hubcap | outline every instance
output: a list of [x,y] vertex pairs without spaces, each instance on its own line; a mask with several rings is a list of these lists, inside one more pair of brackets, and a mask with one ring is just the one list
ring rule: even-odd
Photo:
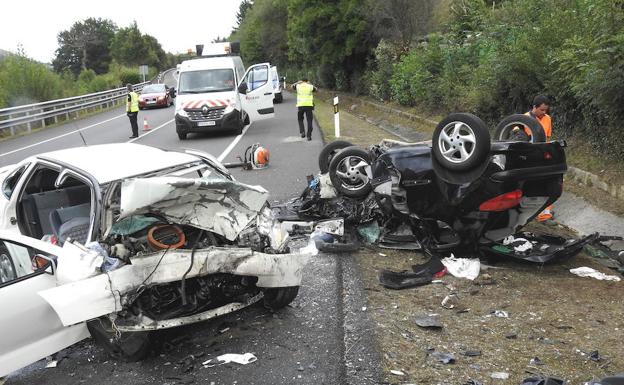
[[336,174],[340,179],[343,187],[349,190],[354,191],[358,190],[364,187],[370,182],[365,169],[368,164],[361,156],[348,156],[340,161],[336,169]]
[[[515,130],[520,130],[526,133],[525,130],[531,132],[530,128],[529,128],[520,122],[511,122],[504,126],[500,133],[498,140],[504,141],[511,140],[514,134]],[[526,141],[533,142],[533,138],[532,134],[530,138],[529,136]],[[518,134],[514,140],[521,140],[521,138]]]
[[475,150],[476,138],[474,132],[471,127],[462,122],[452,122],[443,127],[438,140],[438,145],[440,152],[445,159],[453,163],[462,163],[469,159],[474,154]]

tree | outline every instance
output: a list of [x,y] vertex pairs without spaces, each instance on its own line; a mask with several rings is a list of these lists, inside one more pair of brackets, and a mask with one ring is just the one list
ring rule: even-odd
[[115,35],[111,43],[111,53],[114,60],[121,64],[131,66],[146,65],[161,69],[167,64],[167,59],[166,54],[159,43],[154,37],[146,34],[142,34],[135,21],[129,27],[119,29]]
[[88,19],[74,23],[69,30],[60,32],[57,37],[59,47],[56,51],[56,56],[53,62],[53,67],[56,72],[71,71],[74,75],[78,75],[81,70],[90,69],[99,74],[107,72],[111,59],[109,48],[117,27],[113,22],[107,19],[96,18],[88,18]]
[[248,11],[252,8],[253,4],[253,0],[243,0],[239,6],[239,10],[236,15],[237,22],[237,26],[234,28],[233,32],[236,32],[244,21],[246,16],[247,16]]

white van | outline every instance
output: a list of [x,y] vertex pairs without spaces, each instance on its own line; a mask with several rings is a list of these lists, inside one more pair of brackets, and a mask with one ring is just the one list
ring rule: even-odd
[[212,43],[203,51],[198,45],[198,58],[182,62],[177,69],[177,79],[175,111],[176,132],[181,140],[186,139],[188,133],[196,132],[229,131],[240,135],[244,126],[251,122],[274,117],[273,95],[273,84],[270,80],[271,64],[265,63],[251,65],[246,72],[242,60],[237,54],[238,44],[232,43]]

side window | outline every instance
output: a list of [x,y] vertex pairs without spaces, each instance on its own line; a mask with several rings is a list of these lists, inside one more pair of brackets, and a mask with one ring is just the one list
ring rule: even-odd
[[249,71],[248,75],[248,79],[247,83],[250,91],[252,91],[261,87],[268,82],[269,75],[269,70],[267,65],[253,67],[251,71]]
[[24,165],[16,170],[10,175],[6,178],[2,186],[2,191],[6,198],[9,200],[18,182],[26,170],[29,164]]
[[34,250],[12,242],[4,241],[0,241],[0,285],[13,281],[33,273],[37,271],[32,266],[31,258],[37,254]]

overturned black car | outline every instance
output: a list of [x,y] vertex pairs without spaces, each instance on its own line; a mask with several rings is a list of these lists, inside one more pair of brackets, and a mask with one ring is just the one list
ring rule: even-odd
[[[347,224],[357,225],[375,221],[383,228],[382,238],[410,241],[410,235],[429,255],[474,255],[486,252],[513,256],[535,262],[545,262],[571,254],[561,250],[580,250],[589,238],[573,243],[565,242],[547,247],[532,247],[535,243],[513,248],[513,235],[562,195],[563,176],[567,170],[564,141],[545,142],[545,135],[540,123],[528,116],[517,114],[507,117],[499,124],[493,142],[484,121],[471,114],[456,113],[448,116],[437,125],[431,142],[409,143],[386,140],[365,150],[344,141],[330,142],[320,154],[319,163],[322,175],[313,180],[300,197],[284,206],[283,211],[308,220],[344,217]],[[328,191],[329,185],[335,189],[335,198]],[[331,183],[322,183],[328,177]],[[406,234],[405,227],[412,233]]]

